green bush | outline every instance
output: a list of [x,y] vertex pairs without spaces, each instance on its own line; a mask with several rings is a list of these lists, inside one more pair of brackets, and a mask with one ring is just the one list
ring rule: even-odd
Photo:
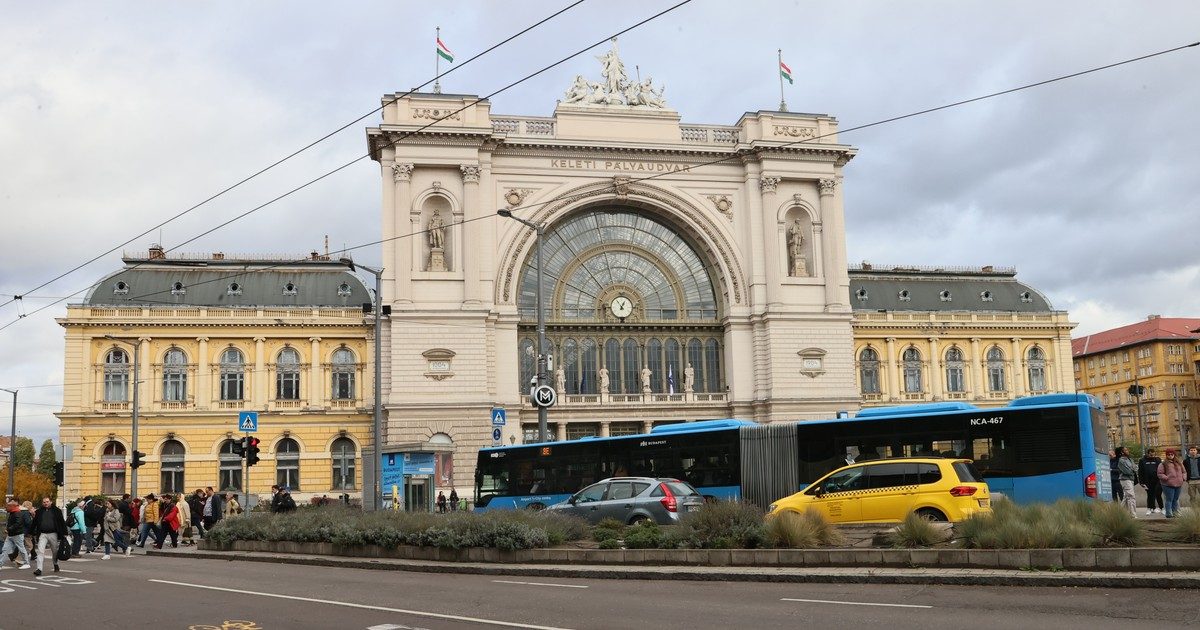
[[839,544],[843,541],[836,530],[822,514],[814,510],[809,510],[802,513],[784,512],[767,519],[765,525],[766,538],[769,545],[778,548],[813,548]]
[[598,542],[603,542],[607,540],[618,540],[623,538],[626,529],[623,523],[613,518],[605,518],[592,528],[592,539]]
[[887,535],[888,542],[892,547],[905,548],[929,547],[947,539],[946,531],[928,519],[915,513],[909,513],[894,531]]
[[680,531],[680,538],[686,540],[690,546],[698,548],[738,548],[751,549],[765,546],[767,539],[762,510],[752,504],[735,501],[715,501],[704,505],[697,511],[688,513],[681,517],[677,526]]
[[601,541],[598,547],[601,549],[620,549],[621,547],[620,541],[614,538],[612,539],[608,539]]
[[1144,538],[1142,526],[1119,504],[1088,500],[1060,500],[1052,505],[1039,504],[1018,506],[1006,500],[994,503],[992,513],[976,514],[955,526],[956,535],[965,547],[1005,549],[1078,548],[1112,545],[1131,546],[1139,544]]
[[1168,531],[1169,538],[1178,542],[1194,544],[1200,542],[1200,510],[1193,508],[1181,512],[1171,521]]
[[628,528],[624,540],[626,548],[633,549],[653,549],[658,548],[662,545],[663,539],[663,532],[654,521],[646,520]]

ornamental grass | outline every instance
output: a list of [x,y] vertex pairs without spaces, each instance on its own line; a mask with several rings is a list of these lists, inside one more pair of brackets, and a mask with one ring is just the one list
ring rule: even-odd
[[975,514],[954,527],[955,536],[963,547],[993,549],[1081,548],[1111,546],[1135,546],[1145,540],[1142,525],[1119,504],[1088,500],[1072,500],[1062,499],[1053,504],[1038,504],[1019,506],[1009,501],[995,501],[992,513]]

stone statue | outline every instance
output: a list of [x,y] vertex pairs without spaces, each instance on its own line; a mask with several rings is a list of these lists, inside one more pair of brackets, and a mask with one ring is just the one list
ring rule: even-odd
[[614,103],[619,103],[619,97],[611,96],[604,90],[604,86],[600,83],[590,82],[589,85],[592,91],[587,97],[586,102],[594,104],[599,104],[604,105]]
[[579,103],[583,102],[588,98],[590,87],[588,81],[584,79],[581,75],[577,75],[573,84],[567,91],[565,95],[565,103]]
[[577,74],[571,86],[566,90],[564,102],[568,104],[597,105],[627,105],[631,107],[665,108],[666,104],[663,94],[664,88],[654,89],[652,80],[649,76],[645,81],[629,79],[617,48],[617,40],[613,37],[611,50],[596,58],[602,63],[602,82],[592,82]]
[[694,388],[695,372],[693,366],[688,362],[684,371],[685,385],[684,393],[694,393]]
[[622,93],[622,85],[628,82],[623,63],[619,57],[617,46],[617,41],[614,37],[612,48],[605,55],[597,57],[603,66],[601,73],[605,80],[604,89],[609,95],[615,96]]
[[599,378],[599,386],[601,394],[609,394],[610,388],[610,379],[609,372],[606,367],[601,367],[598,374]]
[[806,258],[803,253],[803,243],[804,243],[803,232],[804,228],[798,218],[787,230],[787,246],[789,266],[787,275],[797,277],[808,277]]
[[445,224],[440,214],[440,210],[435,208],[429,221],[428,226],[428,238],[431,249],[436,249],[443,250],[445,237]]
[[641,376],[642,387],[643,393],[647,394],[651,392],[651,370],[647,367],[643,367],[640,374]]
[[648,75],[646,80],[639,84],[635,82],[630,85],[635,90],[636,100],[627,98],[630,105],[641,105],[650,107],[661,108],[665,107],[666,103],[663,94],[665,86],[660,87],[656,92],[653,88],[652,78]]
[[555,386],[556,392],[560,395],[566,394],[565,379],[565,370],[560,366],[555,371]]

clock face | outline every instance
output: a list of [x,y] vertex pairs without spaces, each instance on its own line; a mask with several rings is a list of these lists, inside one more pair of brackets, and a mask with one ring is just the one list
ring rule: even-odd
[[624,296],[618,296],[611,302],[610,307],[613,315],[619,318],[625,318],[631,315],[633,308],[632,301],[628,298]]

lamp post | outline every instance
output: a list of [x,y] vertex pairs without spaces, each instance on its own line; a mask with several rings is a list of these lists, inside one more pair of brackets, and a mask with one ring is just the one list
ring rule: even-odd
[[15,492],[15,460],[14,462],[16,439],[16,420],[17,398],[18,390],[0,388],[0,391],[4,391],[12,394],[13,398],[12,420],[8,464],[8,480],[7,493],[8,497],[13,497]]
[[[546,341],[545,320],[543,304],[542,238],[544,233],[544,225],[534,223],[513,215],[510,210],[501,209],[496,212],[500,216],[512,219],[534,230],[536,234],[537,285],[536,296],[538,346],[537,369],[537,387],[546,384]],[[548,438],[548,407],[538,405],[538,430],[539,442],[546,442]]]
[[[133,374],[132,385],[133,389],[131,419],[131,459],[135,457],[138,447],[139,394],[140,386],[140,347],[142,342],[140,338],[135,339],[121,338],[105,334],[104,338],[117,343],[121,343],[130,346],[133,350],[134,357],[133,364]],[[137,478],[138,468],[130,466],[130,489],[132,497],[138,497],[138,492]]]
[[359,268],[375,276],[374,333],[374,395],[373,428],[372,475],[371,510],[378,510],[382,502],[381,473],[382,423],[381,373],[381,317],[383,308],[381,291],[383,268],[378,269],[355,263],[348,257],[343,257],[338,260],[353,272]]

